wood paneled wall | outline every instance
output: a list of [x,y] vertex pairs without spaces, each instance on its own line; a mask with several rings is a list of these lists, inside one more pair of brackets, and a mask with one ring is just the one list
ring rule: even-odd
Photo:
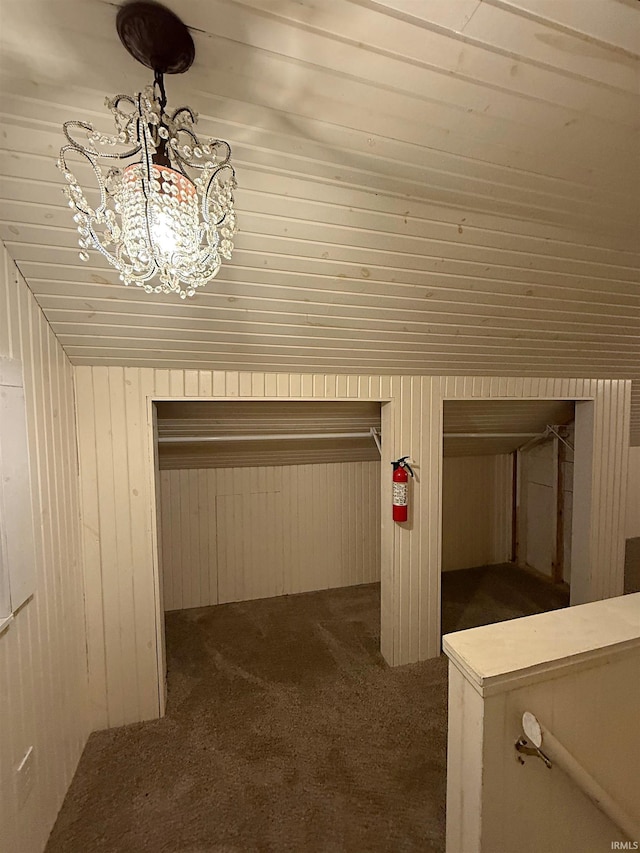
[[631,447],[629,454],[628,481],[628,495],[626,529],[626,537],[631,538],[640,537],[640,447]]
[[[83,584],[81,567],[75,415],[72,368],[39,308],[3,247],[0,262],[0,354],[23,361],[36,559],[36,586],[34,595],[20,609],[0,636],[0,848],[8,853],[41,853],[72,777],[89,732]],[[16,768],[31,745],[33,749],[33,789],[21,808],[16,787]]]
[[499,455],[447,457],[443,459],[442,499],[442,570],[446,571],[507,562],[511,560],[512,536],[512,457],[509,453]]
[[161,515],[164,610],[173,610],[379,581],[380,577],[380,461],[213,469],[161,471]]
[[[162,654],[156,631],[162,615],[159,597],[153,481],[151,398],[274,399],[351,399],[388,401],[382,408],[383,454],[381,468],[381,649],[385,659],[395,666],[440,654],[441,491],[442,415],[444,399],[592,399],[594,412],[590,482],[593,492],[583,563],[588,576],[580,595],[595,598],[620,594],[623,582],[624,529],[629,423],[630,380],[611,380],[302,374],[84,366],[76,368],[86,585],[89,666],[93,726],[99,728],[157,716],[164,710],[161,683]],[[411,484],[410,520],[403,526],[390,522],[390,460],[408,454],[416,461],[417,481]]]
[[558,514],[558,440],[551,438],[519,453],[519,529],[518,533],[519,545],[519,562],[524,566],[528,566],[551,578],[556,557]]

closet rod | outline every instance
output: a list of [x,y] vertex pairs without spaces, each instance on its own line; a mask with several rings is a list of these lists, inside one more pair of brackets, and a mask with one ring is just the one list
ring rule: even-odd
[[444,438],[484,438],[488,439],[505,438],[531,438],[539,436],[541,433],[531,433],[527,432],[519,433],[454,433],[444,433]]
[[349,438],[370,438],[374,436],[374,430],[368,432],[330,433],[282,434],[215,436],[160,436],[158,440],[161,443],[191,443],[233,441],[255,441],[278,440],[336,439]]

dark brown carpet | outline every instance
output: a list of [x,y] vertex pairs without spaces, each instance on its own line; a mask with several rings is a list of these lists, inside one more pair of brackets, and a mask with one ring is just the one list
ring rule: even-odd
[[[92,734],[47,846],[47,853],[241,853],[248,851],[312,853],[362,853],[366,851],[440,853],[444,850],[446,770],[446,659],[390,669],[379,656],[379,587],[372,585],[171,613],[167,617],[169,705],[166,719]],[[553,607],[557,590],[508,566],[451,573],[444,576],[444,628],[449,630]]]
[[367,586],[179,612],[167,615],[169,705],[166,719],[92,735],[46,850],[50,853],[142,853],[220,851],[441,851],[444,828],[446,716],[446,668],[444,660],[390,670],[379,656],[379,588]]
[[442,576],[442,604],[441,617],[443,634],[569,606],[569,587],[564,585],[557,585],[514,567],[511,563],[445,572]]

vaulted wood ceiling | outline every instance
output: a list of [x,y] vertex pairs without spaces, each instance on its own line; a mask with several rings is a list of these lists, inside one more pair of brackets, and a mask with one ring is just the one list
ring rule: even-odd
[[[55,166],[64,119],[87,119],[110,131],[104,95],[137,91],[149,82],[148,72],[125,53],[114,30],[117,4],[98,0],[5,0],[2,8],[0,234],[74,364],[115,364],[322,372],[445,373],[640,378],[640,244],[640,3],[633,0],[171,0],[168,4],[192,28],[197,54],[192,70],[167,81],[170,106],[188,103],[200,112],[202,132],[231,142],[239,183],[236,198],[240,230],[234,255],[211,284],[188,303],[127,288],[94,252],[88,265],[78,259],[77,237]],[[634,387],[634,443],[640,443],[640,382]]]

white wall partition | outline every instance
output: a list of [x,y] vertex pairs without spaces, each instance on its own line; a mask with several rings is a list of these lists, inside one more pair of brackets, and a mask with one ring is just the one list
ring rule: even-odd
[[[630,381],[616,380],[285,374],[86,366],[76,369],[86,583],[90,684],[94,726],[98,728],[154,717],[163,712],[160,626],[162,618],[157,559],[155,518],[152,410],[152,399],[331,399],[382,400],[383,447],[381,493],[381,650],[388,663],[398,665],[436,656],[440,650],[440,623],[442,416],[444,399],[580,399],[593,401],[593,427],[589,444],[591,478],[595,486],[588,510],[583,559],[587,578],[581,594],[594,599],[622,592],[625,506],[629,420]],[[410,517],[406,525],[392,525],[390,508],[391,460],[408,453],[416,460],[417,481],[412,484]]]
[[160,471],[163,593],[165,611],[374,582],[380,580],[380,461],[251,467],[164,470]]
[[446,571],[507,562],[511,560],[512,544],[512,457],[509,453],[495,455],[447,457],[443,459],[442,508],[443,521],[442,538],[442,570]]
[[35,588],[35,567],[34,530],[31,489],[26,407],[22,365],[19,360],[4,357],[0,349],[0,469],[2,473],[0,480],[0,627],[33,595]]
[[556,557],[558,514],[558,458],[557,439],[549,439],[519,453],[519,502],[519,556],[521,565],[528,566],[551,578]]
[[[18,608],[0,634],[0,850],[18,853],[42,853],[88,735],[86,655],[72,368],[32,295],[4,249],[0,255],[0,354],[20,361],[23,367],[28,451],[30,462],[30,519],[23,519],[23,535],[31,537],[35,554],[33,595]],[[28,753],[27,768],[17,772]],[[0,476],[9,476],[9,471],[1,468]]]
[[628,495],[626,529],[626,538],[633,538],[640,537],[640,447],[632,446],[629,452],[628,481]]

